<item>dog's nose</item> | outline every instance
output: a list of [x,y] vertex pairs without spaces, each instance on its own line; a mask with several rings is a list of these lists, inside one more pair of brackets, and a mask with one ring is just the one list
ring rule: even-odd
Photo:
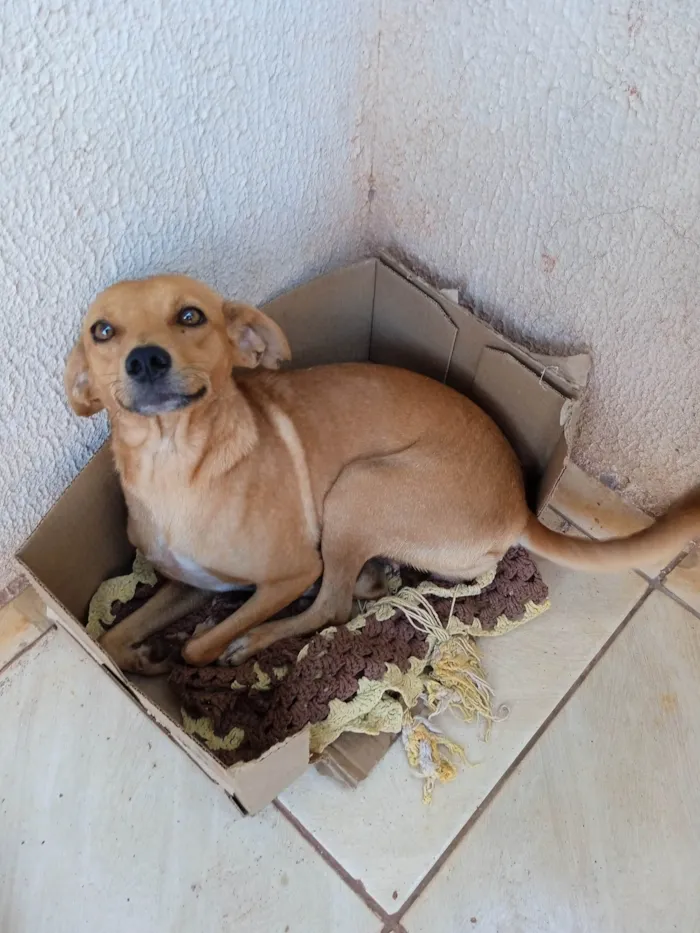
[[172,363],[171,355],[164,349],[155,345],[147,345],[134,348],[128,355],[125,364],[126,373],[135,381],[142,383],[153,382],[161,378],[170,370]]

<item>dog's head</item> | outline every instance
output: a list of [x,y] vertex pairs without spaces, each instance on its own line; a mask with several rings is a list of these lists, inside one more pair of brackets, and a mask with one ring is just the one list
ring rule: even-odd
[[279,327],[261,311],[246,304],[226,300],[201,283],[184,276],[171,275],[118,283],[100,294],[88,311],[80,338],[67,360],[64,384],[72,407],[80,416],[90,416],[105,408],[113,415],[125,411],[147,416],[177,411],[216,395],[231,378],[232,369],[261,367],[275,369],[291,356],[288,342]]

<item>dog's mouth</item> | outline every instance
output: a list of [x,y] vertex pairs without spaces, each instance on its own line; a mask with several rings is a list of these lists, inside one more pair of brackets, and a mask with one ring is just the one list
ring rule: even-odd
[[132,397],[128,400],[117,398],[118,402],[123,409],[131,413],[147,416],[155,416],[179,411],[188,407],[206,396],[208,387],[204,385],[192,393],[177,392],[155,388],[155,386],[150,386],[147,392],[134,393]]

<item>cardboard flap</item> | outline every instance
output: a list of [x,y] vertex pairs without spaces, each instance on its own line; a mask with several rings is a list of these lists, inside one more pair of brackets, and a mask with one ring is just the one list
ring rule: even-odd
[[227,770],[232,780],[236,797],[249,814],[253,814],[274,800],[283,790],[304,773],[309,764],[309,726],[300,732],[271,748],[256,760],[234,765]]
[[78,619],[86,618],[90,599],[104,579],[124,571],[133,555],[126,533],[126,509],[116,472],[113,465],[110,446],[108,442],[101,448],[49,512],[17,555],[19,561],[32,577],[41,581],[43,591],[52,593],[52,601],[57,601]]
[[562,412],[563,426],[562,434],[540,483],[537,505],[537,511],[540,515],[549,503],[564,472],[570,460],[570,454],[576,434],[579,419],[581,412],[581,405],[579,401],[569,401]]
[[354,788],[365,779],[383,758],[397,737],[395,734],[381,733],[375,736],[348,732],[343,734],[325,750],[322,756],[315,764],[317,771],[325,776],[330,777],[345,786]]
[[[580,392],[584,391],[587,385],[591,369],[591,358],[589,354],[582,353],[564,357],[541,354],[532,354],[533,359],[540,363],[543,368],[543,372],[548,379],[559,377],[567,381],[564,390],[573,388]],[[556,381],[552,383],[555,388],[561,388]]]
[[457,331],[456,327],[438,303],[410,285],[406,280],[380,263],[377,268],[374,308],[369,356],[371,362],[406,368],[445,382]]
[[524,348],[501,336],[475,317],[469,310],[455,305],[450,311],[459,327],[447,381],[449,385],[466,395],[471,395],[477,368],[481,362],[482,354],[486,347],[507,353],[536,376],[539,381],[551,387],[562,395],[571,398],[579,398],[586,387],[591,364],[590,355],[580,354],[569,357],[558,357],[531,353]]
[[493,418],[506,435],[520,458],[527,473],[543,476],[563,433],[563,423],[567,416],[567,407],[573,404],[508,353],[498,349],[486,347],[481,354],[472,389],[472,396]]
[[540,516],[549,503],[570,459],[570,450],[566,435],[562,433],[553,453],[543,477],[539,484],[536,504],[537,508],[537,514]]
[[325,275],[280,296],[265,304],[262,309],[283,329],[292,350],[291,367],[298,368],[324,363],[364,361],[368,360],[377,260],[371,259]]
[[431,285],[386,251],[380,251],[380,267],[384,265],[393,270],[426,296],[433,299],[456,325],[458,330],[446,382],[464,394],[470,394],[477,367],[484,347],[488,346],[508,352],[547,383],[566,396],[579,397],[586,386],[591,366],[590,356],[584,353],[566,357],[532,353],[520,345],[504,337],[484,321],[479,319],[470,308],[459,304],[459,293],[457,289],[437,289]]

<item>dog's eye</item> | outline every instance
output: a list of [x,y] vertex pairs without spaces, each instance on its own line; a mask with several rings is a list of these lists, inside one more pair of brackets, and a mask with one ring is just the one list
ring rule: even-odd
[[178,312],[177,319],[177,324],[188,327],[194,327],[205,323],[206,318],[203,312],[197,308],[193,307],[187,307]]
[[100,320],[95,322],[90,329],[94,340],[97,342],[105,342],[111,339],[115,333],[113,326],[108,321]]

